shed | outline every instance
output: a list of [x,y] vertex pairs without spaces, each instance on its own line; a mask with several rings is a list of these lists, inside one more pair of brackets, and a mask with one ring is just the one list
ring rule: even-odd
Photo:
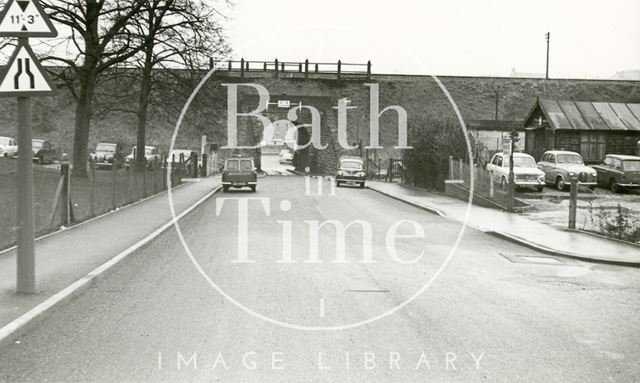
[[640,139],[640,103],[621,103],[601,101],[583,101],[546,99],[538,98],[524,122],[526,142],[525,151],[538,159],[546,150],[568,150],[580,153],[586,162],[591,163],[600,162],[606,154],[627,154],[632,155],[636,153],[637,144]]

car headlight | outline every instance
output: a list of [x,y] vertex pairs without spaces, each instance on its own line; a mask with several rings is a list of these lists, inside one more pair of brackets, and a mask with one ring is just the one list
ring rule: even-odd
[[342,171],[338,171],[337,174],[339,176],[343,176],[344,174],[344,172]]
[[365,176],[365,172],[360,172],[356,175],[359,177],[363,177]]
[[573,172],[569,172],[568,174],[569,176],[573,176],[576,174]]
[[544,175],[540,175],[539,177],[538,175],[538,181],[544,181],[544,177],[545,177]]
[[597,177],[597,173],[593,172],[595,173],[592,173],[593,178],[594,177]]

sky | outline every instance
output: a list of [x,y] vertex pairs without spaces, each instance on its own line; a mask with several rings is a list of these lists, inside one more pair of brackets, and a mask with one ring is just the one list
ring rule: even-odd
[[619,70],[640,69],[640,0],[544,0],[530,1],[508,0],[448,0],[444,1],[420,0],[371,1],[360,0],[234,0],[236,4],[224,13],[231,18],[227,23],[227,32],[236,59],[304,61],[307,57],[311,62],[336,62],[339,58],[344,62],[365,63],[371,59],[374,73],[387,73],[483,76],[487,75],[508,76],[514,67],[517,72],[544,74],[546,62],[545,32],[551,32],[550,59],[550,78],[609,78]]

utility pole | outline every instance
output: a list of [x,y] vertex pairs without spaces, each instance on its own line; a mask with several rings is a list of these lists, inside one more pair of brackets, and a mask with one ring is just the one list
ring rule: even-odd
[[547,49],[546,60],[546,75],[545,77],[548,81],[549,77],[549,55],[550,37],[550,32],[545,33]]

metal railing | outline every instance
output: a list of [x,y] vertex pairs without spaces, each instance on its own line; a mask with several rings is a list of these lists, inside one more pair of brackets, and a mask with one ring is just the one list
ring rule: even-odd
[[[164,157],[155,161],[150,161],[143,170],[136,170],[122,163],[97,163],[91,160],[88,164],[88,178],[71,177],[68,163],[62,163],[56,168],[34,165],[34,218],[36,235],[40,236],[57,230],[61,227],[67,227],[132,203],[166,190],[168,161],[172,161],[171,186],[180,185],[183,178],[196,177],[210,173],[206,166],[201,166],[208,162],[204,155],[201,162],[199,158],[193,162],[189,157],[168,159]],[[16,244],[18,231],[17,206],[17,183],[19,175],[15,169],[15,161],[3,159],[0,168],[0,208],[2,215],[0,222],[0,250]],[[201,165],[194,168],[191,164],[199,161]]]
[[228,61],[216,63],[212,58],[209,64],[211,68],[218,66],[220,71],[226,69],[227,72],[239,72],[241,77],[244,77],[245,73],[252,72],[272,72],[278,78],[281,74],[292,73],[298,73],[303,74],[306,79],[311,74],[327,74],[336,75],[339,80],[346,76],[350,78],[355,77],[362,77],[368,79],[371,77],[371,71],[372,65],[370,60],[366,64],[358,63],[345,63],[340,60],[334,63],[312,63],[307,59],[303,62],[280,61],[277,59],[271,62],[265,61],[254,61],[242,59],[238,61]]

